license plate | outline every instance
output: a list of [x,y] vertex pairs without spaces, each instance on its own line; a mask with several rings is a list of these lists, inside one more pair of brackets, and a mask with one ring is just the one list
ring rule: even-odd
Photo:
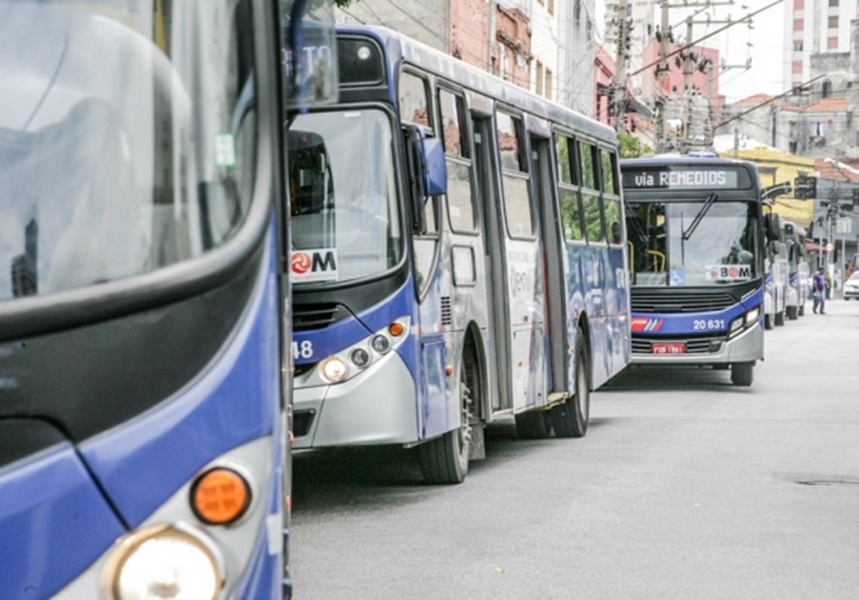
[[656,342],[652,344],[651,349],[653,354],[684,354],[686,351],[685,343],[679,342],[666,342],[662,343]]

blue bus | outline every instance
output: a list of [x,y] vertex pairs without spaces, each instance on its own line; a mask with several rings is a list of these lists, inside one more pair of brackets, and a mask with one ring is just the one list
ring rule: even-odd
[[280,2],[249,0],[110,0],[95,2],[17,0],[0,3],[0,598],[282,598],[291,591],[284,553],[288,519],[290,380],[282,374],[289,361],[289,281],[280,266],[285,264],[288,230],[280,199],[284,192],[283,79]]
[[626,246],[615,134],[611,129],[385,28],[338,28],[339,103],[298,116],[290,123],[288,168],[292,200],[295,447],[307,449],[367,445],[398,445],[413,448],[427,483],[459,483],[466,477],[469,461],[485,457],[484,428],[494,420],[512,417],[522,437],[584,437],[588,426],[590,393],[628,366],[630,349]]
[[630,251],[632,355],[632,365],[669,365],[702,366],[731,370],[731,383],[746,387],[753,383],[753,367],[764,355],[763,307],[765,242],[779,236],[763,217],[759,178],[755,164],[712,157],[659,156],[622,160],[621,165]]

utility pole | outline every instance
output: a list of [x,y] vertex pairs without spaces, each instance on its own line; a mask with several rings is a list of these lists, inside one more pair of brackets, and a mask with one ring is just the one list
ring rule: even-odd
[[[684,92],[683,110],[684,114],[683,123],[683,135],[681,145],[681,151],[684,153],[688,152],[691,139],[692,117],[693,100],[692,97],[692,75],[695,67],[696,57],[693,48],[689,48],[679,55],[683,58]],[[692,35],[693,21],[690,15],[686,20],[686,40],[690,42],[693,38]]]
[[628,0],[620,0],[618,7],[617,22],[618,28],[616,50],[614,88],[612,102],[614,106],[615,124],[615,132],[620,133],[625,130],[625,123],[627,100],[627,79],[626,75],[629,52],[631,21],[628,17]]
[[660,44],[659,49],[659,58],[656,68],[656,76],[657,86],[655,104],[657,122],[656,127],[656,139],[657,151],[661,152],[665,150],[666,143],[665,128],[665,98],[668,93],[668,86],[669,68],[667,60],[669,44],[673,39],[669,22],[669,5],[668,0],[661,0],[661,24],[656,36]]
[[[656,142],[658,151],[664,151],[668,146],[665,129],[665,104],[671,88],[668,84],[669,70],[668,58],[678,54],[683,58],[684,88],[682,130],[683,135],[680,142],[681,150],[687,151],[689,147],[690,132],[693,118],[693,99],[691,79],[698,62],[698,57],[694,50],[695,45],[722,31],[728,27],[722,28],[694,41],[692,37],[693,16],[714,6],[734,4],[732,0],[717,2],[706,0],[699,2],[692,2],[685,0],[676,4],[670,4],[668,0],[661,0],[661,23],[657,33],[659,44],[659,58],[627,76],[634,76],[656,64],[657,93],[655,98],[656,118]],[[669,8],[691,9],[696,7],[700,9],[684,20],[687,27],[686,43],[678,49],[670,50],[670,44],[674,42],[672,28],[669,23]],[[731,25],[744,22],[760,10],[730,24]],[[772,6],[783,0],[777,0]]]

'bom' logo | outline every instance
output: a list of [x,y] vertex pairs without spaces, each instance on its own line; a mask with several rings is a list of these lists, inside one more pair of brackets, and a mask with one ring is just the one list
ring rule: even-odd
[[337,251],[333,248],[326,248],[322,249],[310,249],[303,251],[294,251],[291,256],[290,264],[294,282],[307,282],[314,281],[321,282],[338,280]]
[[291,268],[294,273],[299,274],[303,274],[308,272],[312,265],[312,259],[307,253],[301,252],[296,252],[292,254],[291,263]]

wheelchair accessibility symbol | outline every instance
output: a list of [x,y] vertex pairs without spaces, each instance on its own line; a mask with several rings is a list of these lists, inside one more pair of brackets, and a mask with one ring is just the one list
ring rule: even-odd
[[670,285],[675,286],[681,286],[685,285],[686,277],[685,270],[675,269],[670,270]]

